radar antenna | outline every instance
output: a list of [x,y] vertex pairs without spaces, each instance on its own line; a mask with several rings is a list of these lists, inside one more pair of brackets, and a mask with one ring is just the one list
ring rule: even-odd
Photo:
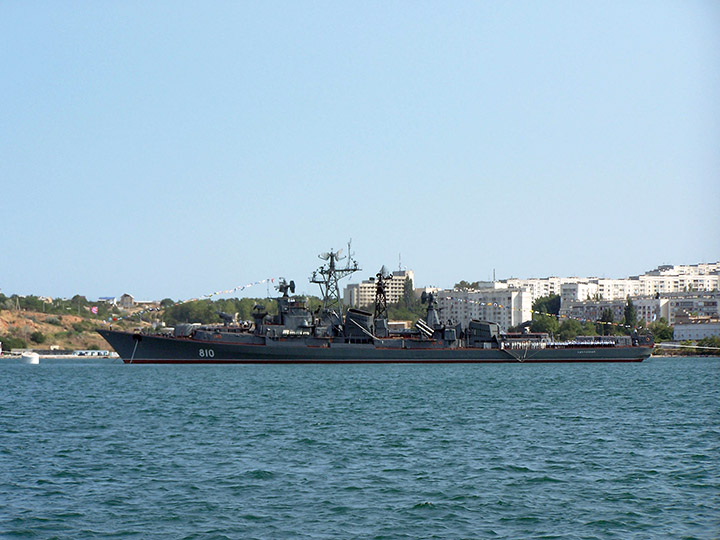
[[294,294],[295,292],[295,283],[292,279],[289,283],[285,280],[286,279],[281,277],[279,280],[279,284],[275,287],[284,297],[288,297],[288,290]]
[[[336,310],[340,313],[342,312],[342,305],[339,288],[339,280],[355,272],[360,270],[358,263],[354,260],[353,255],[350,250],[350,242],[348,242],[348,256],[341,256],[342,249],[335,251],[332,249],[328,252],[320,254],[319,258],[328,262],[312,273],[310,282],[318,285],[321,291],[323,306],[323,310],[327,311]],[[342,259],[347,259],[345,267],[340,268],[335,264]]]
[[429,307],[433,307],[437,305],[437,302],[435,296],[432,292],[423,291],[421,295],[421,301],[422,305],[427,303]]

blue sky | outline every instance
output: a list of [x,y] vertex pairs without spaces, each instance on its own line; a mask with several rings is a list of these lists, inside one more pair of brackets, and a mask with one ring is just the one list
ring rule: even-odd
[[498,278],[579,275],[622,277],[641,273],[663,263],[686,264],[720,260],[720,3],[708,1],[601,2],[5,2],[0,5],[0,195],[4,227],[0,289],[4,293],[99,297],[131,292],[137,298],[187,298],[275,276],[293,278],[303,292],[317,293],[307,280],[324,250],[344,247],[349,238],[363,270],[352,282],[372,276],[382,264],[414,269],[417,284],[450,287],[459,280]]

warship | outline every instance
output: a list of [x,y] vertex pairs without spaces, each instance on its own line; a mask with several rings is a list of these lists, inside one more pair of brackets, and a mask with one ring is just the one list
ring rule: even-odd
[[[472,319],[466,328],[451,321],[442,322],[434,295],[423,293],[422,300],[427,307],[425,319],[419,319],[412,329],[393,330],[388,323],[386,288],[392,276],[384,267],[372,279],[376,286],[374,312],[352,308],[343,311],[339,290],[339,280],[360,269],[349,250],[346,258],[341,255],[342,250],[325,252],[319,257],[327,262],[313,273],[310,282],[320,286],[322,306],[311,312],[304,297],[293,297],[296,283],[281,278],[276,288],[281,295],[276,298],[278,315],[270,315],[264,305],[257,304],[253,309],[251,321],[238,321],[237,314],[217,313],[222,321],[212,325],[192,323],[182,324],[156,331],[137,331],[131,332],[103,329],[97,330],[127,364],[209,364],[232,363],[260,364],[325,363],[451,363],[546,362],[640,362],[649,357],[653,347],[652,336],[635,333],[629,336],[588,336],[560,342],[543,333],[501,334],[498,323]],[[348,259],[342,268],[337,264],[344,259]]]

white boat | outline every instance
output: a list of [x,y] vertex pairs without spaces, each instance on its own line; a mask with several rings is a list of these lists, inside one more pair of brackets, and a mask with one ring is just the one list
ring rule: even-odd
[[23,363],[28,364],[39,364],[40,362],[40,358],[38,354],[34,352],[23,352],[21,356],[21,359]]

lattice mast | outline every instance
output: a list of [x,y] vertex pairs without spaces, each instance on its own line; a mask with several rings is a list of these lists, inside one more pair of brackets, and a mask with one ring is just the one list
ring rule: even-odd
[[392,280],[392,275],[384,265],[376,275],[376,289],[375,302],[374,319],[388,318],[387,309],[387,294],[386,296],[388,281]]
[[[325,312],[336,310],[338,314],[342,314],[342,303],[340,295],[339,283],[340,279],[348,276],[355,272],[360,270],[358,264],[354,259],[350,249],[351,244],[349,241],[348,246],[348,253],[347,257],[341,256],[342,249],[335,251],[332,249],[328,252],[321,254],[317,257],[328,262],[313,272],[309,282],[317,284],[320,287],[323,304],[323,309]],[[344,267],[341,268],[336,264],[343,259],[348,259]]]

